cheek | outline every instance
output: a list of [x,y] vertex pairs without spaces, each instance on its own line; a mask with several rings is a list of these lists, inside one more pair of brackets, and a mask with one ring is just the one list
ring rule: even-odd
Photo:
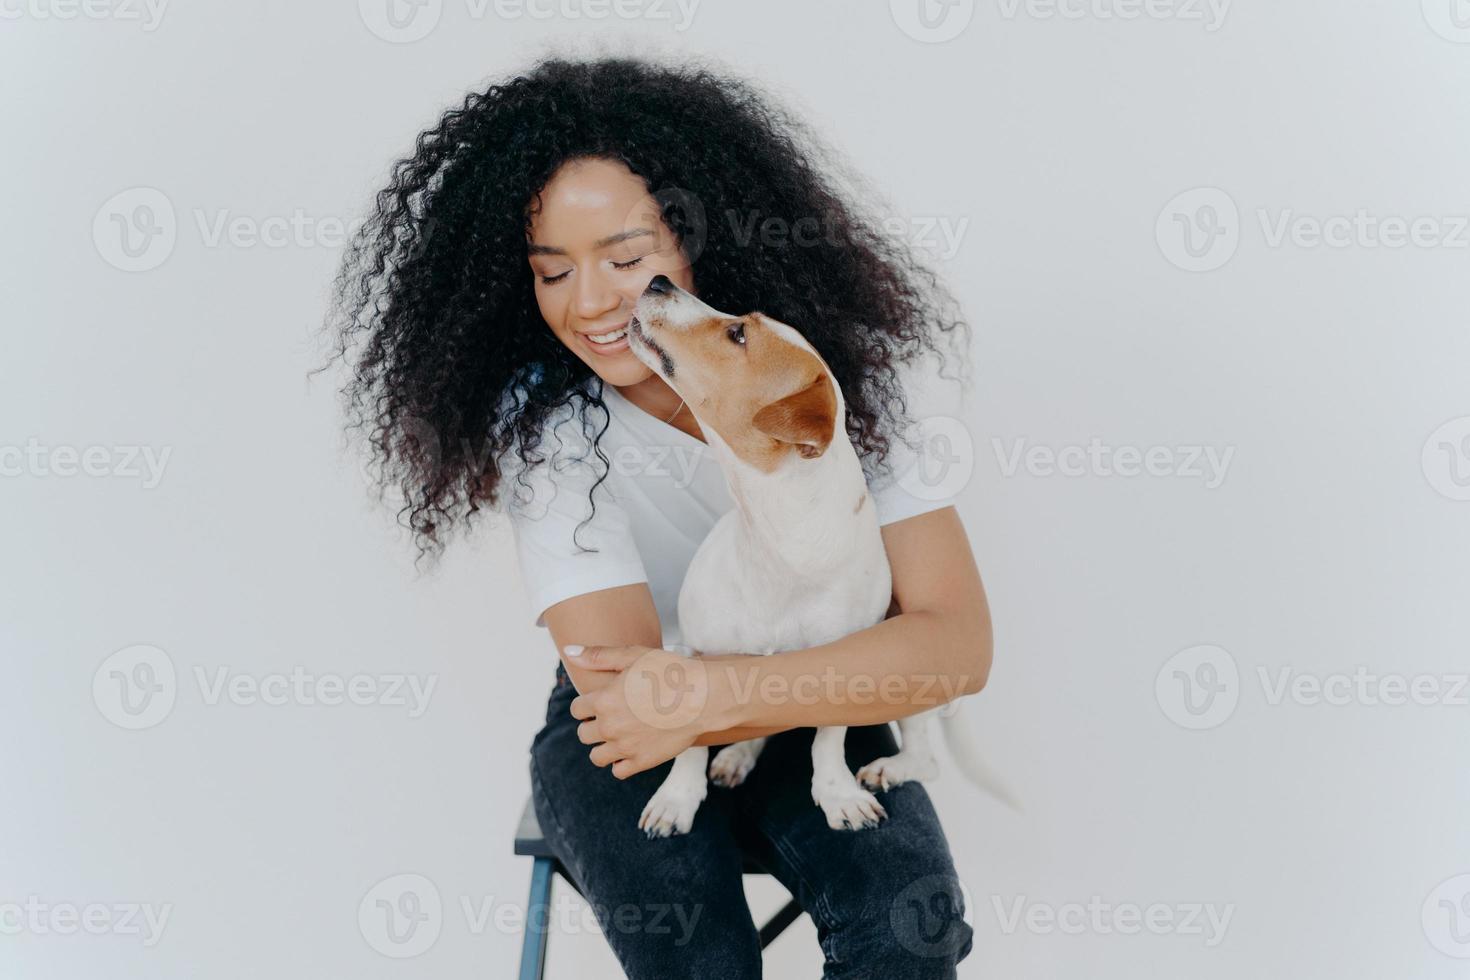
[[543,319],[552,330],[560,334],[563,329],[564,319],[564,303],[558,299],[556,292],[553,288],[544,286],[538,282],[535,286],[533,292],[538,309]]

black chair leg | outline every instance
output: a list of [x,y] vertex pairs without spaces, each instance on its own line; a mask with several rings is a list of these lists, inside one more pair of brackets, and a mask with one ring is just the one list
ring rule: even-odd
[[519,980],[543,980],[549,930],[551,892],[555,861],[548,857],[537,857],[534,862],[527,908],[519,975]]
[[760,945],[763,950],[782,933],[793,922],[802,914],[802,909],[793,897],[759,930]]

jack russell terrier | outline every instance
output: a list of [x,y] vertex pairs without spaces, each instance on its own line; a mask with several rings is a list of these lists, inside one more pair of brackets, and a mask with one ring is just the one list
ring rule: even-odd
[[[882,621],[891,605],[891,571],[865,477],[845,427],[845,400],[825,361],[797,330],[757,312],[738,317],[720,313],[658,274],[641,295],[629,324],[629,349],[683,397],[722,468],[735,506],[717,521],[692,557],[676,604],[685,648],[679,652],[767,654],[828,643]],[[1014,805],[1014,801],[968,743],[951,712],[934,709],[899,719],[900,752],[868,763],[854,776],[844,760],[845,726],[818,727],[812,745],[812,796],[834,830],[875,827],[887,814],[870,790],[936,777],[939,769],[928,738],[929,715],[941,714],[946,739],[962,771],[978,785]],[[707,790],[706,768],[719,785],[736,787],[754,767],[765,737],[727,745],[709,765],[709,748],[697,745],[682,752],[640,816],[639,825],[651,838],[687,833]]]

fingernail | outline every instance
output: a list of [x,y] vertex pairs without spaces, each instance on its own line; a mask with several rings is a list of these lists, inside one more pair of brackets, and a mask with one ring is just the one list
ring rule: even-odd
[[584,645],[570,644],[563,647],[563,651],[566,656],[573,657],[577,657],[581,655],[584,649]]

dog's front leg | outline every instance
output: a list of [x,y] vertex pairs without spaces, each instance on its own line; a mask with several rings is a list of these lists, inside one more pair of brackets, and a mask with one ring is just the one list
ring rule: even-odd
[[926,781],[935,779],[938,775],[938,764],[929,739],[929,722],[938,709],[933,709],[899,719],[898,724],[901,742],[899,751],[895,754],[873,760],[858,771],[857,778],[865,787],[885,790],[911,780]]
[[670,772],[643,810],[637,825],[651,838],[687,833],[690,829],[696,812],[707,793],[706,767],[708,762],[708,747],[694,746],[678,754],[675,758]]
[[765,736],[732,743],[716,753],[710,768],[710,779],[718,785],[726,787],[734,787],[740,784],[753,768],[759,755],[767,740]]
[[859,785],[846,763],[844,747],[846,726],[817,727],[812,746],[813,777],[812,792],[814,801],[823,809],[830,827],[834,829],[862,829],[876,826],[886,815],[885,810],[873,795]]

